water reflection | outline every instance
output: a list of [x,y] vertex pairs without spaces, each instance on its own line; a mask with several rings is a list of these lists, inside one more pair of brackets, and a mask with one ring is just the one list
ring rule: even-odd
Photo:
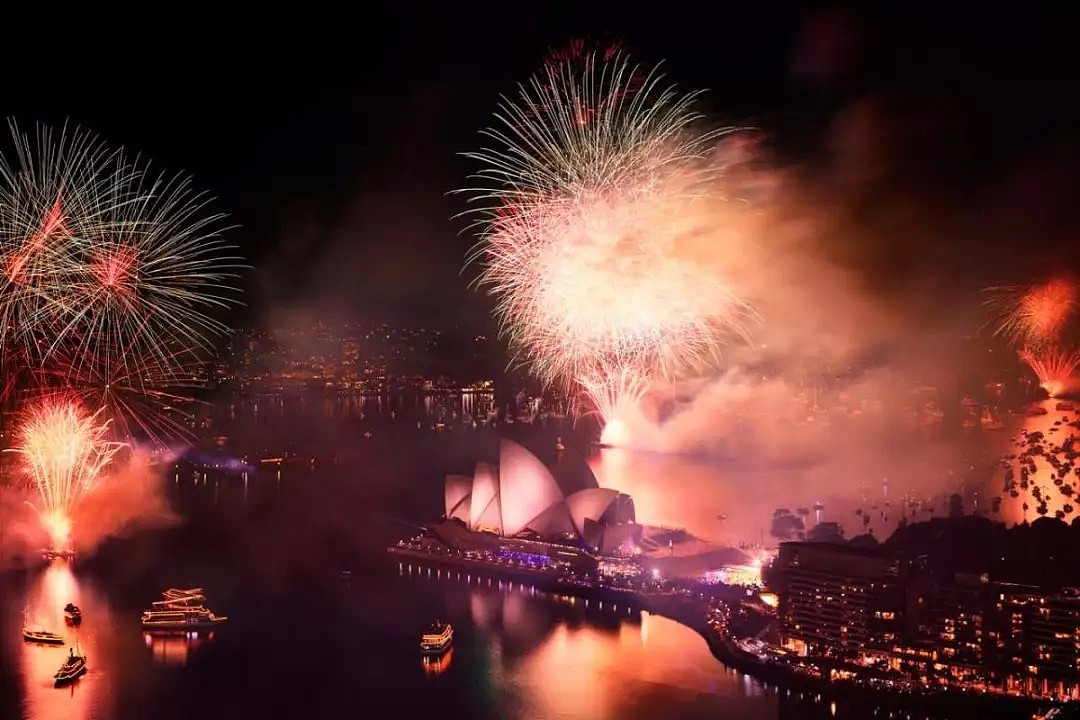
[[521,584],[468,574],[405,564],[398,571],[405,582],[442,585],[445,600],[467,665],[484,668],[485,694],[499,699],[499,707],[516,708],[515,717],[607,718],[687,716],[724,707],[732,718],[776,717],[778,705],[776,694],[755,680],[727,668],[713,657],[702,637],[689,628],[668,619],[620,605],[551,594]]
[[187,664],[190,654],[201,645],[213,639],[214,633],[210,631],[205,633],[197,632],[179,632],[144,632],[143,637],[146,647],[150,649],[156,663],[166,666],[183,666]]
[[[29,623],[40,625],[65,637],[67,645],[51,647],[24,643],[21,654],[21,667],[27,715],[34,718],[70,718],[74,720],[91,717],[94,709],[109,692],[108,673],[104,671],[98,633],[103,627],[107,633],[111,622],[108,607],[93,589],[78,582],[68,561],[56,558],[28,589],[26,597],[26,616]],[[88,673],[69,685],[58,689],[53,687],[53,677],[63,662],[70,646],[77,644],[87,659]],[[65,625],[63,607],[68,603],[76,603],[83,611],[83,623],[78,626]]]
[[421,659],[424,672],[429,675],[435,676],[445,674],[451,665],[454,651],[451,647],[443,654],[439,656],[432,656],[424,655]]
[[1077,504],[1076,494],[1068,498],[1055,485],[1055,476],[1064,485],[1070,486],[1075,494],[1078,477],[1075,473],[1055,469],[1047,456],[1052,455],[1059,461],[1066,461],[1068,452],[1054,452],[1055,448],[1069,448],[1075,442],[1080,441],[1080,431],[1071,424],[1080,418],[1074,410],[1057,410],[1058,401],[1048,400],[1034,407],[1045,409],[1045,414],[1023,417],[1021,425],[1001,441],[998,447],[1000,455],[1023,455],[1031,446],[1022,436],[1037,433],[1043,434],[1046,453],[1031,453],[1028,462],[1019,462],[1022,457],[1011,463],[1016,481],[1025,474],[1032,487],[1027,490],[1017,487],[1018,497],[1014,498],[1005,490],[1007,470],[1004,465],[999,465],[988,490],[1001,499],[1001,516],[1009,525],[1041,517],[1036,511],[1039,501],[1033,497],[1031,488],[1038,487],[1045,501],[1046,517],[1054,517],[1058,511],[1062,511],[1065,523],[1073,521],[1072,506]]

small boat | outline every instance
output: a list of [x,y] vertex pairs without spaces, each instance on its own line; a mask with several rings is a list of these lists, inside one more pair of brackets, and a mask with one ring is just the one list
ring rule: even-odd
[[76,625],[80,624],[82,620],[82,612],[80,608],[72,603],[68,603],[64,608],[65,621],[69,624]]
[[26,642],[54,645],[64,645],[64,640],[63,636],[38,628],[24,628],[23,633],[23,637]]
[[1076,410],[1076,406],[1073,402],[1067,401],[1061,401],[1056,404],[1056,410],[1061,411],[1072,411]]
[[420,648],[422,654],[429,655],[439,655],[443,653],[451,646],[453,639],[453,629],[451,625],[437,620],[421,637]]
[[78,650],[77,646],[70,649],[69,656],[61,667],[54,676],[54,687],[60,687],[73,682],[86,673],[86,657],[76,652]]

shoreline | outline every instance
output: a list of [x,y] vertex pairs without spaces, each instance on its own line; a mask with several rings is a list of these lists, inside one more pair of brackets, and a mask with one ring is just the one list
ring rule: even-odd
[[915,710],[953,717],[1003,717],[1030,718],[1034,713],[1062,705],[1051,701],[997,693],[975,693],[945,689],[929,689],[921,693],[866,687],[851,681],[833,681],[801,675],[781,666],[760,661],[741,652],[730,639],[709,625],[707,619],[710,607],[708,602],[691,596],[672,594],[645,594],[633,589],[587,586],[564,581],[564,576],[525,568],[503,567],[484,560],[442,555],[391,544],[386,550],[389,554],[428,563],[511,579],[547,592],[618,603],[670,619],[700,634],[714,657],[726,666],[783,691],[807,694],[844,702],[896,710]]

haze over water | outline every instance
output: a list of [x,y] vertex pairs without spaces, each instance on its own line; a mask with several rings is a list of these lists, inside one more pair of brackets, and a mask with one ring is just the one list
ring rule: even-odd
[[[94,559],[5,574],[0,593],[0,716],[32,718],[138,718],[269,716],[339,717],[344,713],[404,717],[437,712],[456,717],[581,718],[719,717],[730,718],[829,717],[830,704],[792,699],[722,666],[695,632],[658,616],[543,595],[530,588],[391,561],[383,548],[441,512],[443,475],[466,470],[496,440],[492,430],[459,428],[437,402],[399,398],[374,408],[357,400],[309,397],[302,402],[266,398],[216,405],[205,435],[225,438],[204,450],[206,462],[292,451],[298,462],[242,475],[168,468],[163,485],[180,524],[106,542]],[[601,482],[633,493],[641,520],[682,525],[709,538],[754,539],[775,507],[812,503],[824,490],[808,468],[752,468],[743,463],[606,450],[594,460]],[[231,619],[212,636],[148,637],[141,632],[138,615],[169,586],[203,586],[211,609]],[[26,617],[78,642],[89,658],[90,673],[70,689],[53,689],[51,679],[66,650],[26,645],[20,639]],[[455,625],[456,645],[442,663],[423,663],[416,649],[420,632],[437,617]],[[63,626],[61,607],[68,601],[81,605],[87,618],[77,633]],[[837,716],[862,717],[864,709],[840,707]],[[1011,429],[984,436],[1006,444]],[[435,415],[455,429],[434,431]],[[562,431],[551,427],[534,431],[541,438]]]

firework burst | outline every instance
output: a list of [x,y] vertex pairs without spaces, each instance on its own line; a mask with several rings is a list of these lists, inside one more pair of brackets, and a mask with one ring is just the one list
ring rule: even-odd
[[[11,125],[15,151],[12,162],[0,159],[0,259],[4,272],[0,282],[0,347],[4,354],[5,388],[37,391],[24,377],[47,380],[48,387],[71,388],[88,401],[100,394],[115,429],[153,430],[148,439],[161,441],[170,424],[150,415],[161,413],[171,394],[160,389],[190,383],[193,359],[207,352],[226,327],[213,316],[239,299],[232,283],[242,265],[221,237],[223,216],[210,210],[211,198],[194,190],[188,177],[152,171],[147,163],[106,147],[92,135],[78,130],[55,133],[43,129],[30,137]],[[133,400],[119,404],[113,399],[127,395]]]
[[1005,337],[1015,345],[1024,348],[1035,348],[1059,343],[1073,318],[1080,298],[1080,292],[1074,279],[1066,277],[1057,277],[1034,285],[991,288],[993,295],[987,304],[998,313],[1000,318],[995,334]]
[[503,99],[497,114],[499,126],[484,133],[494,147],[469,155],[483,165],[474,194],[484,235],[468,259],[482,266],[478,284],[497,298],[496,314],[519,360],[546,381],[571,381],[584,389],[607,420],[628,403],[636,403],[654,380],[714,361],[718,347],[730,337],[743,335],[752,313],[729,272],[737,252],[718,208],[726,202],[723,186],[725,166],[716,147],[729,130],[702,132],[696,128],[701,118],[693,106],[698,93],[680,93],[654,69],[646,74],[619,55],[603,61],[574,54],[568,59],[552,61],[520,91],[517,100]]
[[99,413],[88,412],[77,399],[57,396],[38,399],[27,407],[19,427],[13,451],[21,455],[24,470],[38,492],[41,505],[37,508],[56,548],[66,548],[71,527],[72,513],[83,498],[93,491],[101,474],[124,444],[107,440],[108,422],[100,420]]
[[1052,397],[1056,397],[1068,391],[1073,382],[1077,370],[1080,366],[1080,351],[1050,347],[1038,351],[1024,350],[1020,352],[1020,357],[1032,370],[1038,378],[1040,386]]

